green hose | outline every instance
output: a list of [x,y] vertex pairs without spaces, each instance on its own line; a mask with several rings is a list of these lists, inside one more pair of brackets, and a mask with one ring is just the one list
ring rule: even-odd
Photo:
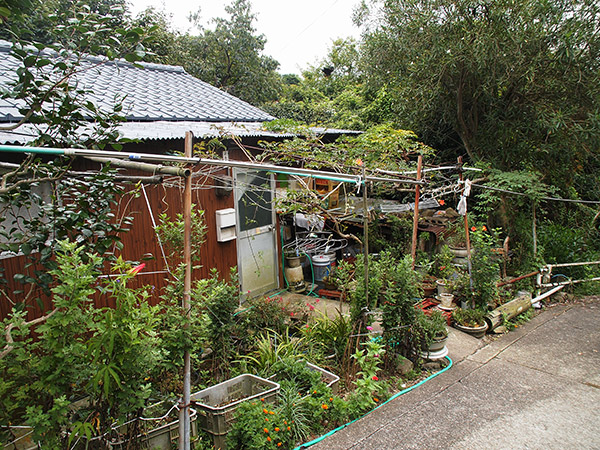
[[314,267],[312,262],[312,258],[307,254],[308,253],[302,252],[307,258],[310,264],[311,268],[311,273],[312,277],[311,284],[311,289],[307,295],[309,295],[313,294],[313,290],[315,285],[314,281]]
[[285,273],[285,262],[284,247],[283,226],[280,227],[281,246],[282,252],[281,250],[282,257],[281,255],[282,263],[282,269],[284,281],[286,285],[286,288],[289,287],[289,283],[287,280]]
[[350,422],[330,431],[324,435],[318,438],[306,443],[302,444],[293,450],[301,450],[307,448],[320,442],[326,438],[343,429],[353,423],[365,417],[372,412],[400,396],[420,386],[431,379],[432,379],[448,370],[452,367],[453,363],[450,357],[446,356],[445,358],[449,361],[449,365],[440,371],[436,373],[431,375],[425,379],[418,383],[404,390],[399,392],[386,401],[379,405],[375,408],[362,416]]

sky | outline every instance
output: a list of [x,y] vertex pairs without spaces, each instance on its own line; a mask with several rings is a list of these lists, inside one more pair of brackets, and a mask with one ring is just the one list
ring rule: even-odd
[[[299,74],[311,65],[317,65],[326,55],[334,40],[338,38],[359,37],[359,31],[352,23],[352,10],[360,0],[251,0],[252,10],[257,17],[254,25],[258,34],[264,34],[267,41],[265,47],[264,54],[272,57],[280,63],[279,72],[283,74],[294,73]],[[211,0],[135,0],[129,0],[131,11],[135,15],[150,5],[171,15],[173,25],[181,31],[187,31],[190,26],[187,17],[190,12],[201,11],[201,22],[204,27],[210,28],[209,20],[215,17],[228,17],[223,8],[231,1]]]

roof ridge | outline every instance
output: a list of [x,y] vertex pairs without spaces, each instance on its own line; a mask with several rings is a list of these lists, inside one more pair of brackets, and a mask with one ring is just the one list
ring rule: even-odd
[[[119,58],[111,60],[107,57],[103,55],[99,55],[83,54],[82,61],[85,62],[112,64],[119,66],[135,67],[136,65],[140,65],[149,70],[156,70],[180,73],[185,71],[184,67],[177,65],[171,65],[141,61],[134,63],[129,62],[122,58]],[[12,42],[0,39],[0,52],[9,52],[12,48]],[[38,53],[40,52],[35,47],[31,46],[30,49]],[[51,53],[57,53],[53,50],[45,50]]]

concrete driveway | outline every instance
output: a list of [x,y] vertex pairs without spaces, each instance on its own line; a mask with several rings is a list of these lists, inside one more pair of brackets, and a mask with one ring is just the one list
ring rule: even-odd
[[579,303],[561,304],[547,308],[530,322],[485,345],[481,341],[453,330],[448,347],[454,363],[453,367],[419,387],[386,404],[353,424],[310,447],[314,450],[353,449],[558,449],[600,449],[600,297],[593,297]]

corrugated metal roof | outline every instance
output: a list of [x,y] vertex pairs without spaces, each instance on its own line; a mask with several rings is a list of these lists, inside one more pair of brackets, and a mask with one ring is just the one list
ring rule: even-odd
[[[86,57],[81,64],[84,69],[76,78],[79,87],[92,91],[88,96],[98,107],[108,110],[112,109],[116,98],[125,97],[124,110],[128,121],[165,121],[258,122],[273,120],[274,117],[254,106],[190,75],[182,67],[145,63],[141,63],[142,69],[122,60],[110,61],[97,57]],[[15,71],[19,66],[19,61],[10,54],[11,44],[5,41],[0,41],[0,88],[6,88],[8,83],[16,79]],[[14,100],[0,98],[0,122],[15,122],[23,116],[17,110],[18,103]]]
[[[162,121],[154,122],[125,122],[119,125],[118,129],[123,138],[144,140],[184,139],[186,131],[191,131],[196,137],[205,138],[234,136],[245,137],[277,137],[290,138],[294,137],[294,133],[282,133],[267,131],[260,122],[208,122],[186,121],[178,122]],[[38,134],[32,125],[26,124],[11,132],[0,131],[0,143],[22,145],[32,142]],[[334,134],[359,134],[355,131],[315,127],[310,129],[317,135]]]

